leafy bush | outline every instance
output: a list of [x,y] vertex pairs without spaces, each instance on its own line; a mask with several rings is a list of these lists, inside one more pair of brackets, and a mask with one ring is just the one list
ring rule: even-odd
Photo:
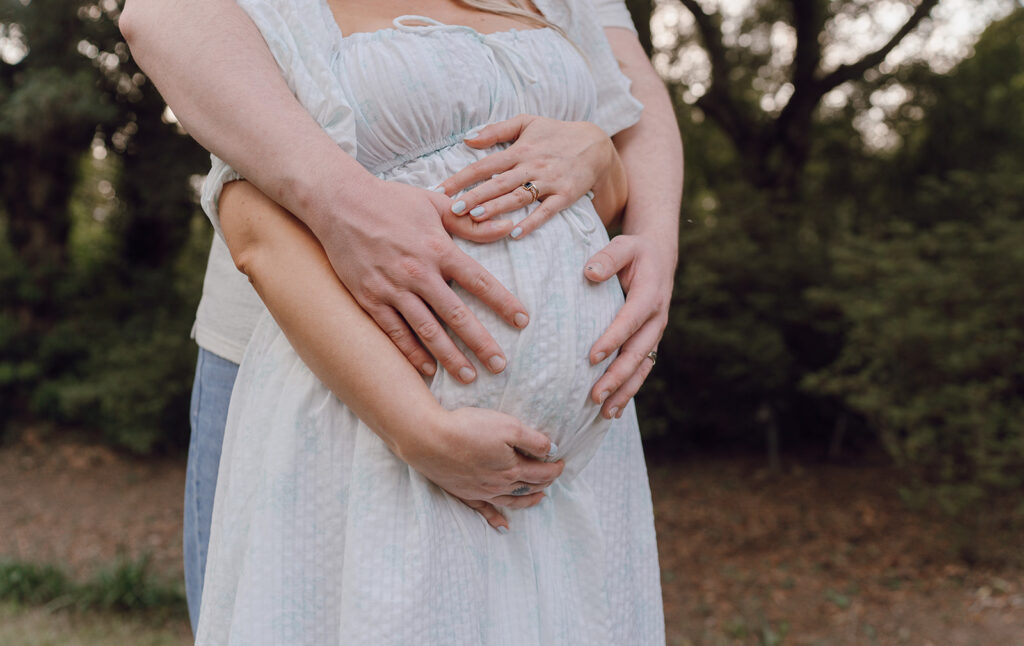
[[839,396],[846,405],[866,418],[879,433],[886,449],[919,485],[913,492],[918,499],[934,498],[952,513],[961,511],[995,490],[1017,487],[1024,481],[1024,354],[1024,242],[1024,218],[1010,219],[991,215],[981,222],[945,222],[926,230],[897,225],[886,239],[852,238],[835,250],[838,284],[813,291],[816,300],[841,310],[849,329],[838,361],[804,380],[811,391]]
[[72,585],[66,574],[52,566],[20,563],[0,563],[0,599],[25,604],[40,604],[55,600],[70,593]]
[[168,613],[181,617],[186,613],[185,597],[180,585],[172,585],[153,577],[146,558],[135,560],[123,560],[97,573],[86,581],[76,582],[55,566],[16,562],[0,563],[0,600],[32,605],[52,603],[81,611],[142,611]]

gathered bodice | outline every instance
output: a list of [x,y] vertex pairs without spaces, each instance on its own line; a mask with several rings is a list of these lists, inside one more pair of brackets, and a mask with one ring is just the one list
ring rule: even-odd
[[339,54],[334,60],[337,77],[354,110],[358,161],[373,173],[382,174],[406,162],[459,143],[466,132],[477,126],[507,119],[524,112],[562,120],[591,120],[596,101],[594,82],[587,65],[574,46],[561,34],[550,28],[502,31],[486,35],[466,26],[448,25],[421,16],[402,16],[394,20],[394,27],[371,32],[358,32],[341,38]]

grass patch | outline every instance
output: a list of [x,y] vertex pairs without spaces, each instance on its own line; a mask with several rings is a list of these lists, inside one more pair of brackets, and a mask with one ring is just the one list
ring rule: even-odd
[[133,561],[122,560],[81,582],[75,581],[63,571],[53,566],[18,562],[0,562],[0,601],[29,606],[47,605],[50,609],[73,609],[79,611],[124,612],[157,614],[168,619],[179,619],[187,616],[187,607],[183,588],[158,579],[149,571],[148,558]]
[[69,612],[55,611],[44,606],[26,606],[11,602],[0,601],[0,643],[4,646],[191,646],[193,642],[187,619],[156,620],[149,614],[135,616],[120,612],[115,613],[99,612]]

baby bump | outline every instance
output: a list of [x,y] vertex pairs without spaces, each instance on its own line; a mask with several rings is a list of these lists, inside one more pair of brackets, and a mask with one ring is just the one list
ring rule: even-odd
[[[494,376],[477,361],[478,380],[466,386],[441,370],[430,387],[446,409],[473,406],[500,410],[547,434],[559,446],[556,457],[567,461],[563,480],[569,480],[589,461],[609,426],[599,414],[600,407],[590,400],[590,389],[606,368],[612,357],[593,367],[589,360],[589,350],[613,319],[624,299],[617,279],[593,284],[582,275],[586,261],[609,241],[589,200],[584,198],[521,240],[507,239],[484,245],[459,240],[459,245],[522,301],[530,316],[530,324],[521,331],[509,325],[476,298],[455,284],[454,288],[499,343],[509,360],[504,372]],[[526,213],[511,214],[520,220]]]

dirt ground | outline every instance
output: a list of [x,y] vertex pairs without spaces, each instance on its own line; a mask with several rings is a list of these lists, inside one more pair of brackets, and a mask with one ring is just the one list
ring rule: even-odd
[[[943,520],[908,511],[898,497],[891,472],[885,467],[790,464],[780,474],[768,475],[757,460],[746,458],[708,458],[651,465],[669,645],[707,646],[723,644],[793,645],[1024,646],[1024,534],[1006,522],[971,545],[972,565],[963,560],[962,539]],[[55,563],[82,577],[121,558],[149,557],[155,570],[169,578],[180,578],[183,458],[139,460],[103,448],[26,433],[19,442],[0,449],[0,559]]]

